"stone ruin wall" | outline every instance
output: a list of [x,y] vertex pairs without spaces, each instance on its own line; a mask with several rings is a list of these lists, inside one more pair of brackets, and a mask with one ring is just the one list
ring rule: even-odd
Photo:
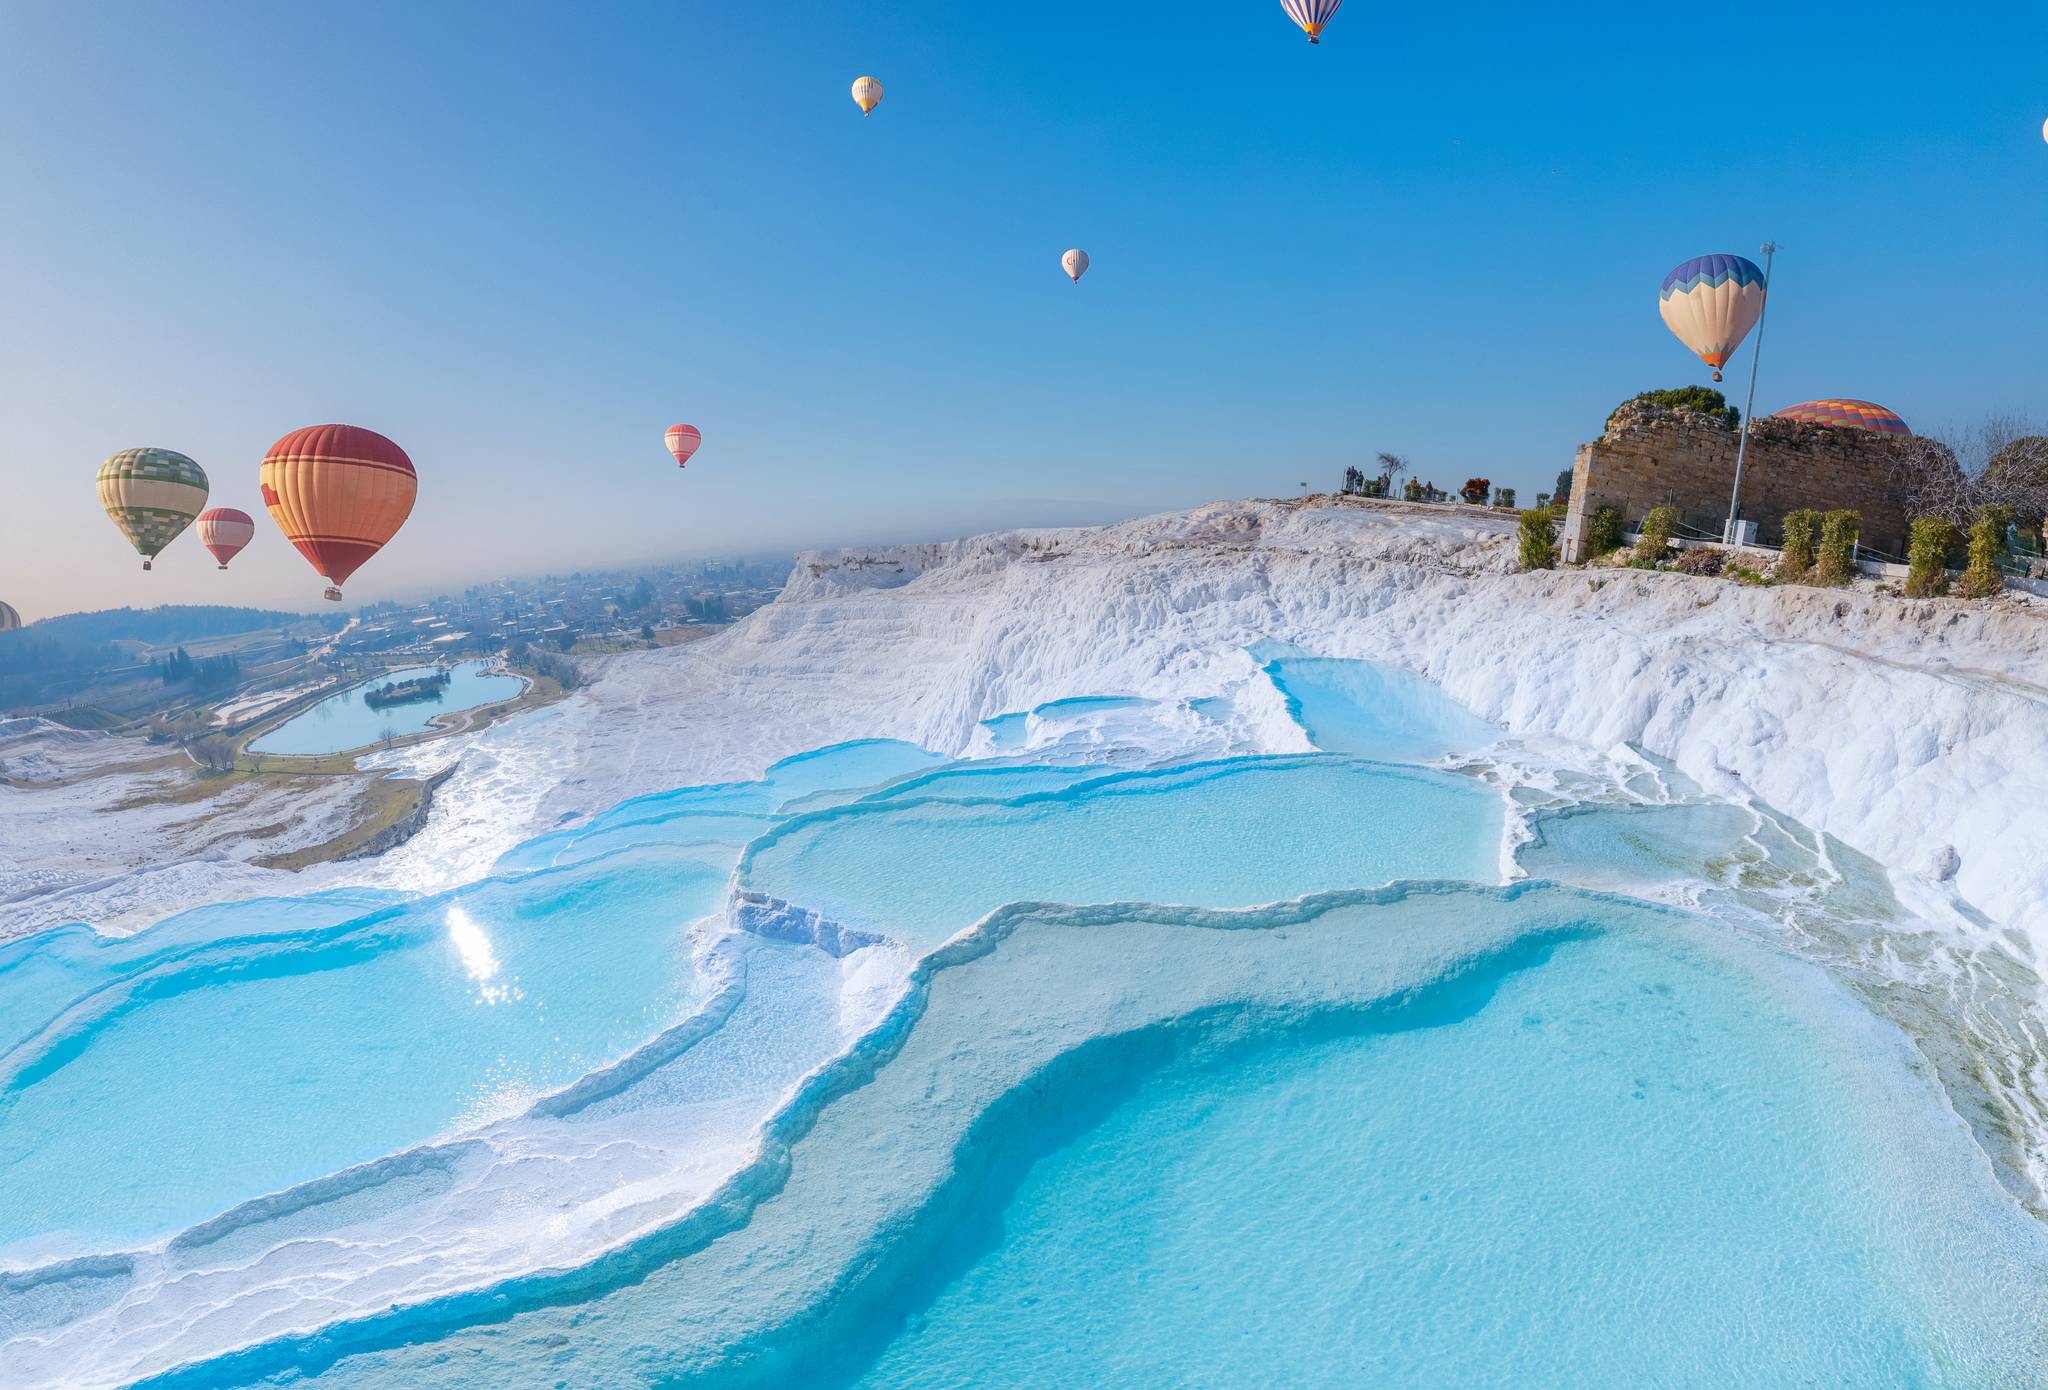
[[[1610,504],[1621,512],[1624,530],[1634,531],[1652,507],[1674,505],[1686,527],[1715,536],[1723,534],[1734,478],[1738,436],[1709,415],[1630,402],[1614,412],[1602,437],[1578,448],[1562,540],[1566,560],[1581,560],[1592,512]],[[1862,545],[1895,556],[1904,555],[1910,517],[1890,481],[1892,461],[1906,450],[1926,447],[1924,441],[1761,416],[1754,421],[1743,475],[1741,516],[1758,524],[1758,541],[1773,546],[1781,540],[1783,519],[1790,511],[1850,509],[1860,512]]]

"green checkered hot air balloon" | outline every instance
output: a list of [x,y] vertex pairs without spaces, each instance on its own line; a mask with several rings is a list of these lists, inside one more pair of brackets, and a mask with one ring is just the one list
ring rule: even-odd
[[150,570],[155,556],[186,529],[207,504],[210,483],[200,465],[182,453],[160,448],[133,448],[116,453],[100,467],[97,480],[98,495],[104,510],[144,558],[143,569]]

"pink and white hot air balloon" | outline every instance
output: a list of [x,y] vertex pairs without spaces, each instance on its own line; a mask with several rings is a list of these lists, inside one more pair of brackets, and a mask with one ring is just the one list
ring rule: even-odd
[[1086,252],[1077,247],[1064,252],[1061,258],[1061,267],[1075,284],[1089,268],[1090,259]]
[[665,434],[665,445],[677,461],[679,467],[683,467],[701,445],[702,439],[700,431],[694,426],[680,423],[669,426]]
[[203,546],[213,554],[220,570],[226,570],[231,559],[254,538],[254,522],[247,513],[234,508],[213,508],[200,514],[196,522],[198,536]]

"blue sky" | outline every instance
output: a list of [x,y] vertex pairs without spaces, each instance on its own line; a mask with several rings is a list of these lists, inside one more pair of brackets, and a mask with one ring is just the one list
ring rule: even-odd
[[[349,588],[361,600],[504,573],[1092,519],[1335,482],[1345,463],[1394,448],[1444,486],[1473,475],[1543,491],[1619,398],[1706,377],[1654,312],[1662,273],[1692,255],[1781,243],[1758,408],[1831,394],[1877,399],[1925,430],[2012,408],[2048,416],[2048,9],[2036,4],[1718,6],[1348,5],[1311,48],[1271,0],[1168,3],[478,5],[0,4],[0,470],[0,594],[31,615],[129,602],[317,602],[318,583],[254,505],[263,447],[297,425],[343,419],[399,439],[422,469],[421,504],[403,533]],[[92,472],[108,452],[143,443],[185,450],[210,470],[216,502],[259,513],[258,541],[226,576],[186,537],[146,577],[93,500]],[[705,430],[701,458],[678,476],[659,439],[675,418]],[[863,121],[846,90],[864,72],[888,87],[881,110]],[[1070,244],[1095,260],[1078,288],[1056,266]]]

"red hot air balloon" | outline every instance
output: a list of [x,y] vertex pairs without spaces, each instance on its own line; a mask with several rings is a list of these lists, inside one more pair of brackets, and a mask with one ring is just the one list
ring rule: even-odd
[[701,445],[702,439],[700,431],[695,426],[678,423],[670,426],[665,435],[665,442],[669,451],[676,459],[679,467],[683,467]]
[[261,465],[260,484],[263,501],[286,537],[330,583],[324,596],[338,602],[342,597],[339,586],[388,542],[408,517],[417,495],[417,476],[411,460],[397,444],[372,430],[332,423],[294,431],[272,445]]
[[214,508],[200,514],[197,520],[197,533],[201,542],[216,558],[220,570],[227,570],[229,561],[254,538],[254,522],[246,512],[232,508]]

